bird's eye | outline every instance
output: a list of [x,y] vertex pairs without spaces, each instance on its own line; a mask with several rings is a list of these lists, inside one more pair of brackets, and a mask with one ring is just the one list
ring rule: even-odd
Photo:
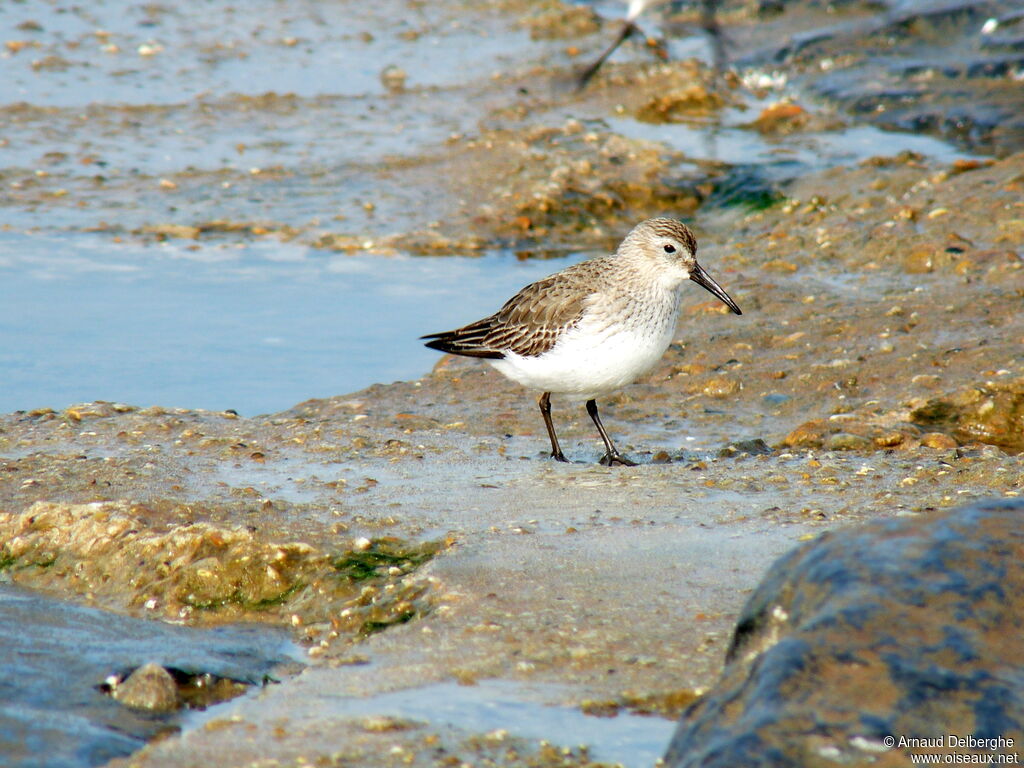
[[672,245],[670,244],[666,244],[663,248],[665,252],[670,254],[675,252],[676,248]]

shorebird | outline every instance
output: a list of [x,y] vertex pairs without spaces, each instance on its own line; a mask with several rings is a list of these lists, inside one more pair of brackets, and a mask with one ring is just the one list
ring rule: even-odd
[[660,359],[675,335],[683,285],[688,278],[709,291],[739,316],[740,308],[696,261],[697,241],[689,228],[675,219],[653,218],[640,223],[626,236],[614,254],[583,261],[523,288],[492,315],[453,331],[424,335],[428,347],[456,355],[483,358],[505,376],[541,394],[538,401],[550,442],[552,459],[565,462],[551,418],[551,394],[566,395],[583,401],[605,445],[604,466],[635,464],[620,454],[605,430],[598,412],[596,397],[618,389],[650,371]]
[[[603,64],[617,49],[620,45],[634,33],[639,31],[636,21],[643,12],[649,8],[669,3],[671,0],[628,0],[628,6],[624,25],[619,34],[608,48],[580,74],[577,89],[583,90]],[[701,27],[711,39],[715,72],[719,73],[724,69],[725,57],[724,44],[722,40],[721,29],[716,19],[715,11],[718,0],[701,0],[702,9],[701,18]]]

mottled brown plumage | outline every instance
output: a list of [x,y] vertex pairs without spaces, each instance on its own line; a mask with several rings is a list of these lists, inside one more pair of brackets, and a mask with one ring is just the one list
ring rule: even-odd
[[455,330],[421,337],[432,340],[426,346],[453,354],[498,359],[508,351],[525,356],[538,356],[552,348],[560,336],[582,319],[586,306],[586,300],[600,285],[603,275],[608,272],[610,256],[579,263],[523,288],[503,305],[495,314]]

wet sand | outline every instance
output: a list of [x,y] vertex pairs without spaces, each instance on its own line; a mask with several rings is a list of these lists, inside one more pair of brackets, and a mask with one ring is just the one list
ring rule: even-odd
[[[657,109],[719,110],[709,74],[696,63],[649,63],[638,50],[582,95],[522,87],[564,75],[568,67],[534,59],[534,68],[454,89],[487,115],[472,137],[454,138],[415,156],[381,161],[373,215],[335,228],[300,223],[303,211],[271,203],[293,197],[287,178],[337,188],[340,180],[281,171],[231,176],[247,186],[227,224],[210,224],[206,173],[178,170],[161,192],[157,176],[124,175],[102,182],[104,204],[138,201],[104,229],[112,236],[146,238],[301,238],[338,251],[447,253],[502,244],[534,257],[609,246],[639,217],[668,212],[693,218],[703,264],[745,311],[735,318],[695,287],[687,293],[676,342],[651,376],[601,403],[605,424],[638,468],[597,467],[600,444],[582,407],[554,400],[554,415],[571,465],[552,463],[534,398],[479,362],[444,357],[423,378],[305,403],[269,417],[98,403],[0,416],[0,527],[4,572],[12,581],[113,610],[200,625],[243,620],[290,625],[310,664],[302,673],[208,714],[183,734],[153,744],[120,764],[147,766],[278,764],[445,765],[501,758],[509,765],[575,765],[603,759],[645,765],[666,744],[679,711],[715,681],[736,613],[773,559],[819,531],[880,517],[919,515],[986,497],[1020,495],[1024,469],[1024,319],[1024,157],[1008,142],[995,158],[953,162],[879,150],[875,159],[804,175],[767,199],[752,194],[727,206],[709,204],[716,183],[737,173],[703,164],[691,184],[672,179],[683,158],[663,145],[619,134],[598,122],[684,89]],[[55,172],[16,192],[16,211],[41,207],[71,231],[84,224],[68,203],[97,189],[95,179]],[[834,114],[761,112],[765,130],[803,131]],[[590,738],[547,706],[617,717]],[[145,195],[177,195],[172,229]],[[273,221],[243,210],[259,186]],[[643,730],[625,715],[640,710],[665,730]],[[489,702],[502,703],[492,721],[467,718]],[[556,37],[542,49],[555,58],[567,42]],[[528,722],[548,718],[552,729],[540,734]],[[748,98],[736,83],[722,99]],[[153,106],[143,120],[168,119]]]

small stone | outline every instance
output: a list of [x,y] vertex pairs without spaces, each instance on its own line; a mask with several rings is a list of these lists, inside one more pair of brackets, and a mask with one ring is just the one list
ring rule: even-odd
[[195,226],[174,224],[164,224],[148,225],[138,230],[140,234],[151,234],[162,240],[170,238],[191,239],[196,239],[200,236],[201,232],[200,228]]
[[741,389],[741,385],[738,381],[721,377],[716,377],[707,381],[702,390],[703,394],[711,397],[720,398],[724,398],[733,395]]
[[907,436],[903,433],[895,430],[893,431],[887,432],[874,438],[874,442],[876,446],[885,448],[888,447],[893,447],[902,444]]
[[360,725],[364,731],[374,733],[382,733],[408,730],[420,727],[420,724],[415,721],[399,717],[386,715],[372,715],[362,719]]
[[710,114],[724,106],[724,101],[720,95],[698,84],[692,84],[684,88],[669,91],[654,97],[640,107],[636,113],[636,117],[640,122],[659,123],[671,122],[689,116]]
[[873,447],[872,441],[862,436],[846,433],[837,433],[829,437],[826,445],[829,450],[867,450]]
[[798,271],[799,269],[798,265],[788,261],[780,259],[775,259],[766,262],[760,266],[764,271],[772,271],[782,273],[792,273]]
[[772,453],[771,447],[761,438],[750,439],[731,442],[718,453],[719,457],[725,458],[743,454],[752,455],[767,455]]
[[181,705],[175,680],[165,668],[154,663],[149,663],[138,668],[126,679],[114,688],[112,695],[114,699],[129,707],[157,712],[169,712],[179,709]]
[[935,267],[935,254],[934,249],[928,248],[917,248],[913,250],[904,258],[903,265],[904,272],[911,274],[924,274],[934,271]]
[[929,448],[940,450],[955,450],[958,446],[957,440],[943,433],[934,432],[924,434],[920,439],[921,444]]
[[819,447],[823,444],[825,435],[830,429],[829,425],[823,420],[818,419],[806,422],[789,433],[783,441],[786,446],[793,447]]
[[765,108],[758,117],[750,126],[763,133],[788,133],[802,128],[808,124],[809,114],[800,105],[789,103],[776,103]]
[[404,90],[408,75],[404,70],[395,65],[390,65],[382,70],[380,74],[380,80],[384,87],[393,92],[399,92]]

